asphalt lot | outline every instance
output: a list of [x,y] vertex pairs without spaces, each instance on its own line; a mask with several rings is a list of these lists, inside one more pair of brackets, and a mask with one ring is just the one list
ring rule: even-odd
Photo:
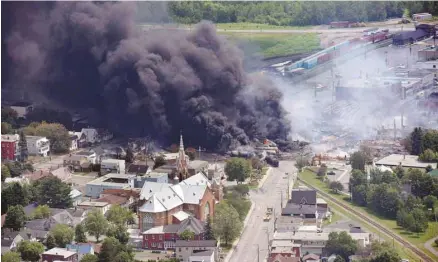
[[283,194],[284,203],[286,202],[287,182],[285,178],[285,173],[289,173],[291,178],[296,169],[294,165],[295,161],[280,161],[280,164],[278,168],[272,168],[269,175],[261,188],[250,191],[250,199],[254,204],[254,208],[243,231],[240,239],[229,261],[232,262],[256,262],[258,254],[258,246],[260,250],[260,260],[263,260],[268,255],[268,238],[272,240],[274,225],[274,217],[268,222],[264,222],[263,219],[267,207],[273,207],[275,215],[279,215],[281,211],[281,199]]
[[328,180],[331,181],[337,181],[341,182],[344,188],[344,192],[348,193],[349,180],[351,175],[351,165],[346,165],[345,162],[325,162],[329,170],[335,173],[335,175],[327,175]]

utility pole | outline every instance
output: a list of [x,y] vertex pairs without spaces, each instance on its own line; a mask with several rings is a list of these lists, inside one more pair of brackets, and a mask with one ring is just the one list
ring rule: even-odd
[[268,254],[268,258],[270,255],[270,242],[269,235],[269,231],[270,230],[266,229],[267,238],[267,242]]
[[260,249],[259,244],[257,244],[257,248],[258,252],[257,261],[260,262]]

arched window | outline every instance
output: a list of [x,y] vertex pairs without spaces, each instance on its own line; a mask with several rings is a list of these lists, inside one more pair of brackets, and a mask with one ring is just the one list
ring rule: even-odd
[[154,220],[151,214],[147,213],[143,215],[143,219],[142,220],[143,226],[142,230],[147,230],[153,227],[154,225]]
[[207,220],[207,217],[210,213],[210,206],[209,202],[207,202],[204,207],[204,220]]

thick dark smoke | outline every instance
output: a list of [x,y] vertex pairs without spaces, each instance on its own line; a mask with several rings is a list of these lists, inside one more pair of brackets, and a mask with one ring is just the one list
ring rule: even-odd
[[136,5],[131,3],[56,2],[52,3],[6,3],[2,2],[2,18],[7,24],[1,29],[5,33],[2,53],[7,55],[2,64],[7,66],[7,81],[3,84],[11,89],[37,90],[68,108],[93,108],[97,110],[106,126],[119,135],[134,136],[151,135],[164,142],[175,141],[181,129],[188,144],[198,145],[212,149],[223,150],[246,144],[257,138],[268,138],[284,144],[290,131],[290,125],[280,104],[283,95],[268,81],[260,77],[248,77],[243,70],[241,52],[216,34],[213,24],[206,22],[200,23],[193,32],[177,31],[142,31],[136,27],[134,20]]

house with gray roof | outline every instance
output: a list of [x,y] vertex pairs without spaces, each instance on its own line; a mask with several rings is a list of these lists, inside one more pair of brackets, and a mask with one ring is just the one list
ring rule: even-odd
[[[176,254],[176,258],[183,262],[187,262],[194,261],[193,258],[196,257],[196,253],[200,253],[202,257],[208,257],[209,252],[213,252],[214,261],[219,261],[219,246],[217,240],[176,240],[175,245]],[[206,252],[202,254],[201,252]],[[192,260],[189,258],[192,257]]]
[[316,190],[306,189],[293,189],[291,193],[291,202],[295,204],[312,205],[316,205],[317,203]]

